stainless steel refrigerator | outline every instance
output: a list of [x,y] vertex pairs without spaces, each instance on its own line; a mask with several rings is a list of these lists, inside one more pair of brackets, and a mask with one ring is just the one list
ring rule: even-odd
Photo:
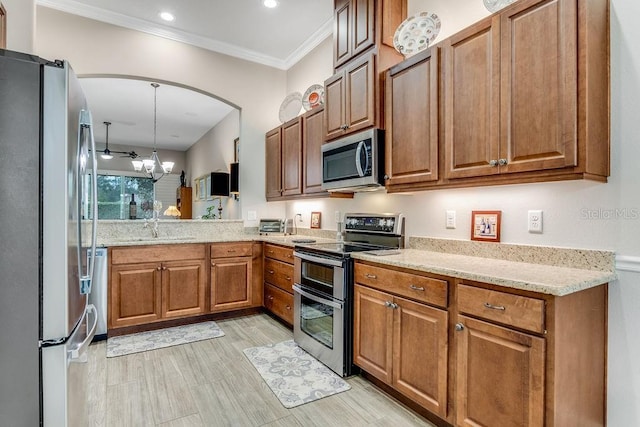
[[0,426],[86,426],[87,380],[87,348],[93,336],[97,319],[95,308],[88,304],[93,264],[88,252],[95,253],[95,205],[89,200],[96,200],[95,177],[95,151],[90,114],[78,80],[66,61],[52,62],[33,56],[0,49],[0,399]]

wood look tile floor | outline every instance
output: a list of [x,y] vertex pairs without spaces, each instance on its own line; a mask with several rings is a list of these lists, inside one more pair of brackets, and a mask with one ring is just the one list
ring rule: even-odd
[[433,426],[359,376],[348,378],[351,390],[290,409],[284,408],[242,352],[243,349],[292,339],[292,332],[267,315],[260,314],[217,322],[226,335],[215,339],[107,359],[105,341],[92,344],[89,351],[90,390],[89,405],[90,426],[125,427],[153,426],[172,427],[217,426],[265,426],[274,427],[299,426]]

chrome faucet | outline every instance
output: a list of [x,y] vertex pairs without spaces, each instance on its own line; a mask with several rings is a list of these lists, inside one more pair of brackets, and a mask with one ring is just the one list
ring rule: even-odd
[[145,228],[149,228],[151,229],[151,233],[153,238],[157,238],[159,230],[158,229],[158,218],[156,218],[149,220],[145,218],[144,227]]

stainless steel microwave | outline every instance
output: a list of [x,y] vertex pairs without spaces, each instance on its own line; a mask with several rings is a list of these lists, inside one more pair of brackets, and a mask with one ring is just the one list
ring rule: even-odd
[[338,140],[327,143],[322,146],[322,169],[323,177],[322,190],[350,192],[381,189],[384,184],[384,132],[379,129],[373,128],[368,130],[347,136]]

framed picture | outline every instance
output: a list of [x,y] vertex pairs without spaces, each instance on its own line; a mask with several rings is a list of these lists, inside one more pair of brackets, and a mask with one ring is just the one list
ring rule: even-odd
[[239,161],[239,142],[240,142],[239,138],[235,138],[237,139],[234,139],[234,163],[238,163]]
[[472,211],[471,218],[471,240],[493,242],[500,242],[501,215],[501,211]]
[[199,188],[200,189],[199,179],[195,179],[194,182],[194,188],[193,199],[195,200],[199,200],[200,196]]
[[201,177],[200,179],[199,177],[199,185],[198,192],[200,201],[201,200],[206,200],[207,196],[207,188],[206,181],[205,177]]
[[310,228],[315,229],[319,229],[321,226],[321,212],[313,212],[312,211],[311,216]]
[[213,200],[214,197],[209,194],[210,192],[211,194],[210,188],[211,190],[211,176],[210,173],[207,177],[206,175],[206,188],[210,190],[208,191],[205,190],[205,198],[208,200]]

